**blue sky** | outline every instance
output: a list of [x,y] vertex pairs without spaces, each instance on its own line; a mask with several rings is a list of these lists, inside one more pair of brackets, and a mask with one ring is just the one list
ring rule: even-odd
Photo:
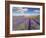
[[17,15],[21,14],[25,13],[23,14],[28,14],[33,15],[31,14],[36,15],[40,14],[40,8],[33,8],[21,7],[13,7],[12,11],[13,13],[13,15]]

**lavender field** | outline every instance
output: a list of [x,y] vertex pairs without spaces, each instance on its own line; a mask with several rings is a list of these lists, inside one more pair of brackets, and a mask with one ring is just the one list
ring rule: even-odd
[[36,30],[40,29],[40,16],[31,16],[27,17],[23,16],[13,16],[13,30],[34,30],[38,29]]

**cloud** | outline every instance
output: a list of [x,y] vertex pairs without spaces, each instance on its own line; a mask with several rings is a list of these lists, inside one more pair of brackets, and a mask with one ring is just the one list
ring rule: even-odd
[[29,10],[26,8],[21,8],[23,7],[19,8],[21,7],[17,8],[16,9],[16,13],[22,13],[22,14],[26,12],[27,11]]
[[32,12],[36,13],[40,13],[40,10],[35,10]]
[[25,11],[29,11],[28,10],[27,8],[25,8],[21,10]]
[[33,14],[35,13],[29,14],[23,14],[19,13],[21,14],[13,14],[13,16],[36,16],[40,14]]

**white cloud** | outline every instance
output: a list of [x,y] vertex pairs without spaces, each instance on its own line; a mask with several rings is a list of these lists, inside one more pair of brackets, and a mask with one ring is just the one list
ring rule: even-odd
[[24,12],[29,10],[26,8],[21,8],[23,7],[19,8],[21,7],[17,8],[16,7],[17,11],[15,12],[19,13],[23,13],[21,14],[26,13]]
[[19,13],[21,14],[13,14],[13,16],[36,16],[40,14],[32,14],[34,13],[30,14],[25,14]]
[[25,8],[21,10],[25,11],[29,11],[28,10],[27,8]]
[[35,10],[32,12],[36,12],[37,13],[38,12],[39,14],[40,10]]

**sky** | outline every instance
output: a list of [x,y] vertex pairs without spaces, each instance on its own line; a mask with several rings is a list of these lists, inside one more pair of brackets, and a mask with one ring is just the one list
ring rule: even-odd
[[40,15],[40,8],[34,8],[22,7],[13,7],[12,10],[13,16],[25,15]]

